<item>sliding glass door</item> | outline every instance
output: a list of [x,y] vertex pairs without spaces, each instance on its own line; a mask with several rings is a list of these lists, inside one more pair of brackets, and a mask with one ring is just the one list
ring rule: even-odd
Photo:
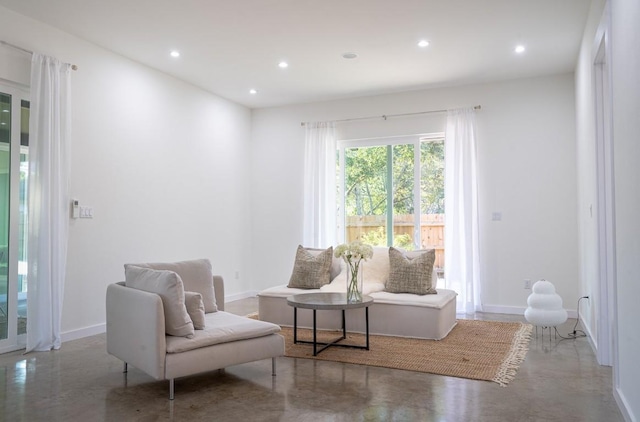
[[0,84],[0,353],[23,347],[25,340],[27,313],[27,298],[28,278],[26,261],[27,245],[27,188],[28,174],[29,112],[28,91],[19,87]]
[[394,246],[408,250],[432,248],[436,250],[436,269],[443,275],[444,253],[444,146],[442,134],[389,138],[365,139],[339,142],[338,168],[340,173],[338,179],[338,207],[339,221],[338,240],[349,242],[356,240],[375,246]]

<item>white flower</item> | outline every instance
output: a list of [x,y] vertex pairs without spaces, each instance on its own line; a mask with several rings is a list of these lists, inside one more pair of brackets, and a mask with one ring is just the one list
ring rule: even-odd
[[373,257],[373,249],[370,245],[364,244],[359,241],[355,241],[348,244],[342,244],[336,247],[334,253],[335,257],[339,258],[341,257],[349,262],[358,262],[363,259],[366,260]]
[[346,244],[342,244],[338,246],[337,246],[334,251],[334,254],[336,258],[339,258],[343,256],[348,248]]

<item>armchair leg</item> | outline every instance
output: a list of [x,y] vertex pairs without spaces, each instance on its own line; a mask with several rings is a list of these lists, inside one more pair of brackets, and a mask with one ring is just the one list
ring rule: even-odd
[[170,385],[168,386],[170,387],[169,398],[170,400],[174,400],[174,380],[173,378],[169,380]]
[[272,357],[272,376],[276,376],[276,358],[274,357]]

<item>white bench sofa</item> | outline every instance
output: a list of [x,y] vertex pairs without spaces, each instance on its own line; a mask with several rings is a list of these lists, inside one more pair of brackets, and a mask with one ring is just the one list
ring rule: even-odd
[[211,276],[217,305],[217,312],[204,313],[205,329],[195,329],[193,338],[166,335],[165,324],[165,313],[161,297],[157,294],[126,286],[124,282],[108,285],[106,298],[107,352],[124,361],[125,373],[129,363],[158,380],[170,380],[170,400],[174,399],[174,379],[230,366],[268,358],[272,358],[272,375],[275,375],[275,358],[284,355],[284,338],[278,334],[280,327],[274,324],[235,315],[224,311],[224,280],[218,276]]
[[[372,297],[375,301],[369,308],[369,326],[371,334],[441,340],[456,326],[456,292],[446,289],[437,289],[437,294],[422,295],[402,293],[390,293],[384,291],[384,283],[365,283],[363,293]],[[319,289],[308,289],[290,288],[285,285],[281,285],[262,290],[258,295],[259,319],[283,326],[293,326],[293,308],[287,304],[287,296],[316,292],[346,292],[346,282],[334,274],[331,283]],[[340,329],[342,321],[340,312],[326,311],[317,311],[317,328],[325,330],[335,330]],[[354,309],[346,311],[346,327],[348,331],[365,333],[365,309]],[[312,311],[307,309],[298,309],[298,327],[313,327]],[[388,248],[374,248],[374,260],[386,256],[388,269]],[[384,271],[384,265],[375,267]],[[365,269],[365,281],[368,274]]]

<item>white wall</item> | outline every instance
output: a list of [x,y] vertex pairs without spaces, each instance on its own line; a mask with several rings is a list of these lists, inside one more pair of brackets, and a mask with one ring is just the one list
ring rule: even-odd
[[640,2],[633,0],[612,0],[611,5],[612,18],[613,66],[613,121],[615,184],[617,279],[618,363],[619,383],[616,392],[629,421],[640,421],[640,367],[637,360],[640,355],[640,340],[637,311],[640,294],[640,226],[637,213],[640,208],[640,164],[640,144],[639,140],[640,126],[639,112],[640,108],[640,21]]
[[[211,259],[215,273],[225,276],[228,295],[250,290],[247,277],[249,240],[249,193],[248,164],[250,133],[250,110],[59,31],[0,7],[0,39],[79,65],[79,70],[72,74],[72,143],[71,194],[84,205],[94,207],[94,219],[73,220],[70,225],[67,274],[63,309],[62,328],[69,338],[88,326],[100,330],[105,320],[105,291],[108,284],[123,279],[123,264],[129,262],[178,260],[205,257]],[[28,81],[28,56],[0,46],[0,78]],[[236,270],[241,277],[234,280]]]
[[[252,195],[253,285],[258,289],[287,282],[292,268],[295,248],[302,238],[302,194],[304,131],[299,122],[330,120],[483,105],[477,116],[478,130],[480,224],[482,277],[486,280],[483,301],[491,310],[522,312],[530,291],[523,289],[523,280],[545,278],[553,282],[568,309],[574,309],[578,296],[578,268],[576,208],[577,202],[574,95],[573,74],[496,83],[419,91],[320,103],[254,110],[252,117]],[[445,115],[428,116],[339,124],[341,137],[345,139],[371,136],[412,134],[444,130]],[[491,222],[492,211],[502,211],[503,221]]]

